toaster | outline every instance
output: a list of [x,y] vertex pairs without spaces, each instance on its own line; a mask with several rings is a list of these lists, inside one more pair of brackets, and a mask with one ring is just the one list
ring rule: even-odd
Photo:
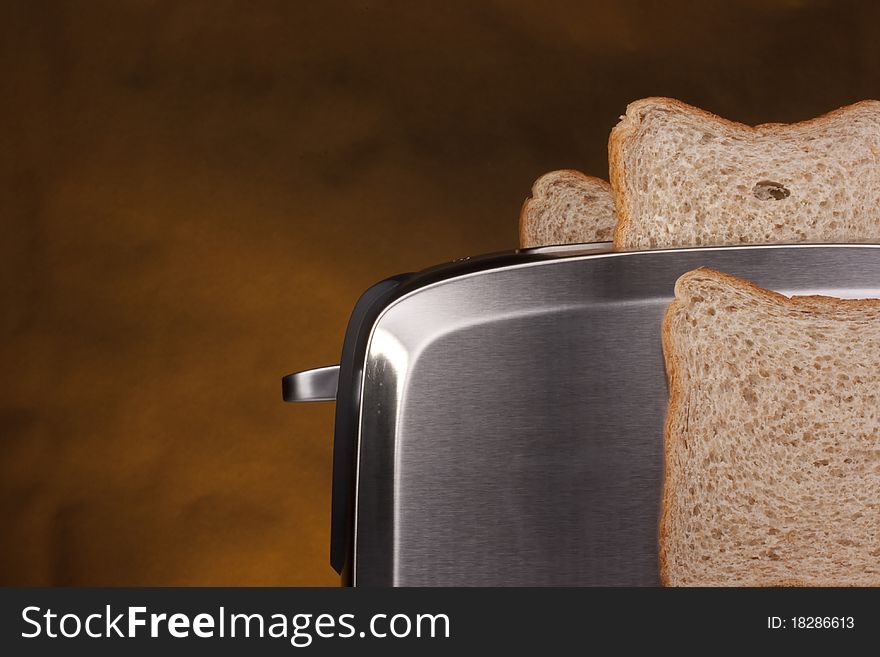
[[347,586],[658,586],[658,526],[664,470],[663,433],[667,395],[660,326],[680,274],[706,265],[786,294],[822,294],[846,298],[880,297],[880,245],[766,245],[616,252],[604,243],[529,249],[461,259],[416,273],[390,277],[369,288],[357,301],[347,326],[340,364],[291,374],[281,380],[285,401],[335,400],[330,561]]

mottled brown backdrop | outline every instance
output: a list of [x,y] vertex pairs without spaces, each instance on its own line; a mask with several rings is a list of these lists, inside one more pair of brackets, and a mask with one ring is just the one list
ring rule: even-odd
[[426,2],[140,2],[3,2],[0,11],[0,244],[3,376],[0,403],[0,584],[105,585],[243,584],[332,585],[338,581],[328,564],[332,404],[286,406],[279,401],[281,374],[337,361],[348,313],[360,292],[378,279],[464,255],[514,248],[518,211],[534,177],[552,168],[571,167],[606,176],[606,135],[629,100],[648,95],[672,95],[746,123],[803,119],[861,98],[880,96],[880,13],[875,2],[533,2],[501,0]]

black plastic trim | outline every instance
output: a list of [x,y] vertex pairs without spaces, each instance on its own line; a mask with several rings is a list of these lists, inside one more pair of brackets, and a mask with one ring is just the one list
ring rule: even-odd
[[355,482],[360,396],[360,389],[368,335],[377,316],[386,306],[393,291],[403,282],[410,278],[413,274],[402,274],[379,282],[364,292],[355,304],[346,329],[340,362],[339,381],[337,390],[333,458],[330,563],[342,577],[343,585],[350,585],[352,577],[351,567],[353,544]]

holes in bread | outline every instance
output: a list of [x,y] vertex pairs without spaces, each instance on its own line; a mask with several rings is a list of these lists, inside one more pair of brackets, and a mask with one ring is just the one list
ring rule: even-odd
[[753,195],[760,200],[764,201],[769,200],[782,200],[790,196],[790,190],[780,183],[768,180],[763,180],[756,183],[753,189]]
[[743,398],[747,403],[752,404],[756,404],[758,401],[758,397],[754,390],[749,386],[743,386],[741,393]]

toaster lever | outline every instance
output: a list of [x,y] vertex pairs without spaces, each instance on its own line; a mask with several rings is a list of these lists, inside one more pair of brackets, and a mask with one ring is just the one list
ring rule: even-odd
[[333,365],[324,367],[302,371],[284,376],[282,380],[282,390],[284,402],[335,401],[337,392],[340,365]]

